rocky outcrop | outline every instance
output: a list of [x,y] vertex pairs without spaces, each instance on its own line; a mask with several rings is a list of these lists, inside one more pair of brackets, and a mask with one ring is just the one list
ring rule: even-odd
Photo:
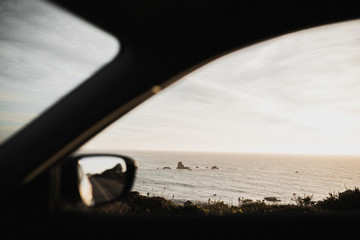
[[193,206],[194,205],[193,202],[192,202],[189,200],[188,200],[182,205],[187,206]]
[[219,169],[217,166],[213,166],[214,167],[210,168],[214,170]]
[[178,162],[177,170],[178,169],[183,169],[190,170],[190,168],[186,166],[180,161],[181,162]]
[[171,169],[171,168],[166,166],[164,167],[162,168],[164,169]]
[[113,168],[109,169],[106,170],[99,174],[91,174],[92,177],[98,177],[111,179],[115,179],[124,178],[126,174],[123,171],[121,164],[116,164]]
[[265,197],[264,200],[271,202],[281,202],[281,200],[280,200],[275,197]]

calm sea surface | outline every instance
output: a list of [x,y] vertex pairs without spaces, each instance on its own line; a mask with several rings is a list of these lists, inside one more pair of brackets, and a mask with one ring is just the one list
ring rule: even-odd
[[[230,204],[238,204],[238,198],[257,200],[262,200],[266,197],[276,197],[284,203],[293,203],[291,199],[294,193],[300,196],[313,195],[313,200],[322,200],[331,192],[345,191],[347,187],[352,189],[356,186],[360,187],[360,156],[318,156],[262,154],[232,154],[210,153],[146,152],[126,152],[125,154],[133,157],[138,163],[137,177],[133,190],[138,191],[143,195],[160,196],[179,202],[183,202],[187,200],[204,202],[220,200]],[[191,170],[176,170],[178,161],[191,168]],[[217,166],[219,170],[212,170],[211,166]],[[172,169],[162,169],[168,166]]]

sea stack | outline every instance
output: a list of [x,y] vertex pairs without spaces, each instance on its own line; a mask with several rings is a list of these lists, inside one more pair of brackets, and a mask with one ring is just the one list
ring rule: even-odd
[[190,168],[186,166],[180,161],[181,162],[178,162],[177,170],[178,169],[185,169],[190,170]]

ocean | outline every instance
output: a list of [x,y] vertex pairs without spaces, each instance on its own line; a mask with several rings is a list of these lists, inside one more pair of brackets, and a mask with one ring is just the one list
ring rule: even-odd
[[[360,186],[360,156],[332,156],[268,154],[216,153],[164,152],[140,152],[130,151],[125,154],[136,160],[138,167],[135,184],[132,190],[140,192],[142,195],[159,196],[181,203],[189,200],[195,202],[222,201],[228,204],[238,205],[239,199],[263,200],[267,197],[275,197],[285,204],[292,203],[293,193],[297,196],[312,196],[314,201],[322,200],[327,197],[329,193],[340,192]],[[179,161],[192,170],[180,170],[176,168]],[[214,165],[220,169],[211,169]],[[168,167],[172,169],[162,169]]]

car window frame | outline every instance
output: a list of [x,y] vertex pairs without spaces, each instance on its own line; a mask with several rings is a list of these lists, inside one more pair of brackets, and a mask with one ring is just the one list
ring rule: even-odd
[[[65,157],[71,154],[80,146],[110,124],[153,95],[157,93],[156,89],[163,89],[187,73],[203,65],[208,61],[240,48],[287,33],[307,28],[325,24],[354,19],[360,16],[357,12],[344,16],[344,9],[339,9],[337,15],[331,16],[329,11],[321,16],[314,16],[318,9],[312,10],[309,19],[299,18],[284,24],[275,27],[271,30],[263,32],[243,26],[245,31],[235,34],[236,40],[211,41],[200,47],[203,32],[194,32],[190,21],[185,27],[178,25],[169,28],[168,24],[152,31],[145,23],[142,29],[130,30],[131,23],[124,24],[124,30],[115,30],[116,22],[112,22],[107,18],[102,21],[99,17],[102,11],[96,12],[93,5],[81,1],[74,3],[58,0],[52,2],[69,10],[113,35],[121,42],[122,50],[113,60],[47,110],[37,119],[2,144],[0,152],[0,179],[4,184],[0,185],[0,190],[5,193],[22,184],[30,182],[43,172]],[[179,50],[188,51],[192,49],[200,55],[194,56],[191,52],[187,52],[180,56],[171,56],[167,48],[157,49],[163,42],[156,43],[154,49],[149,49],[155,40],[149,42],[139,39],[140,36],[149,34],[153,32],[160,34],[164,31],[169,30],[170,40],[177,36],[176,27],[183,32],[188,30],[194,36],[194,42],[188,42],[189,46],[182,46]],[[152,16],[156,19],[148,24],[159,23],[167,16],[171,20],[176,22],[172,15],[178,15],[171,6],[165,5],[164,9],[160,8],[146,13],[145,17]],[[233,27],[228,21],[218,23],[224,27],[224,32],[230,34]],[[203,2],[194,4],[185,1],[180,7],[180,12],[190,6],[199,7]],[[126,3],[129,8],[134,7],[133,11],[141,11],[145,4]],[[101,7],[114,14],[116,8],[111,10],[113,6],[118,6],[115,0],[107,6],[101,5]],[[140,26],[144,18],[135,19],[134,26]],[[158,64],[169,62],[169,68],[160,68]],[[177,49],[175,42],[166,47],[170,49]],[[206,22],[202,22],[201,16],[193,18],[206,26]],[[247,30],[251,37],[240,38]],[[205,34],[213,34],[212,29],[206,29]],[[82,8],[86,5],[92,7],[93,11]],[[155,55],[158,59],[156,64],[151,61]],[[214,9],[212,4],[210,9],[215,13],[220,10]],[[302,9],[306,9],[305,5],[295,13],[300,14]],[[116,95],[117,90],[122,90],[123,94]],[[161,16],[152,15],[160,12],[164,11]],[[272,20],[263,25],[264,30]],[[206,8],[201,13],[207,16],[205,12]],[[220,35],[214,40],[220,40]],[[254,5],[252,9],[258,9]],[[179,62],[170,63],[175,60]],[[183,38],[188,39],[188,35]]]

